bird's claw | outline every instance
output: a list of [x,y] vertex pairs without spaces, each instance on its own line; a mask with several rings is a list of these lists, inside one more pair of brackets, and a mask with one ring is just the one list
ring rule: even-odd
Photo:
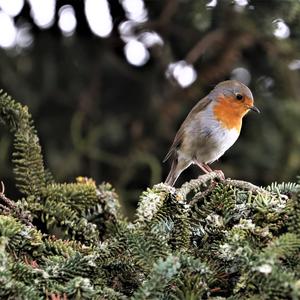
[[225,176],[222,170],[214,170],[214,171],[222,181],[225,180]]

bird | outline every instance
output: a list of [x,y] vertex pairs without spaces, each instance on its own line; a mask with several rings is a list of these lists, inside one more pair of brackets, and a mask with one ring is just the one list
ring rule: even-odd
[[165,162],[172,157],[172,162],[170,171],[165,181],[166,184],[173,186],[182,172],[193,164],[197,165],[205,174],[213,171],[209,165],[220,158],[238,139],[241,130],[243,117],[251,110],[255,112],[260,113],[259,109],[254,105],[254,101],[252,93],[246,85],[236,80],[226,80],[218,84],[203,98],[194,106],[183,122],[178,131],[170,148],[163,161]]

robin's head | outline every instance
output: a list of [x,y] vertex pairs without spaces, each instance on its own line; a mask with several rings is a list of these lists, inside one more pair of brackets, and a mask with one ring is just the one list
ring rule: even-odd
[[217,119],[223,123],[224,127],[231,128],[240,128],[241,121],[244,115],[250,110],[252,110],[259,113],[259,110],[254,105],[253,95],[248,87],[240,82],[235,80],[229,80],[220,83],[211,91],[210,95],[212,99],[216,102],[214,108],[214,113]]

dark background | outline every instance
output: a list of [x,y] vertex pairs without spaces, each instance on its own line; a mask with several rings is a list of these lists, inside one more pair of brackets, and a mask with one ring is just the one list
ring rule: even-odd
[[[9,9],[12,5],[10,0],[2,0],[0,14],[0,87],[30,109],[40,137],[46,164],[59,182],[72,182],[78,176],[92,177],[99,183],[103,181],[111,182],[115,186],[128,213],[135,205],[142,190],[165,179],[170,163],[163,164],[162,160],[168,149],[180,124],[194,104],[211,90],[216,83],[233,77],[249,85],[254,95],[256,105],[262,112],[259,116],[251,112],[245,119],[240,139],[213,167],[222,169],[226,176],[250,181],[259,185],[265,185],[275,181],[295,180],[300,168],[300,104],[299,100],[300,84],[299,78],[300,62],[300,1],[263,0],[255,1],[150,0],[98,1],[101,9],[97,9],[97,1],[19,1],[20,11],[12,13]],[[12,139],[6,128],[0,127],[0,177],[5,183],[8,195],[16,196],[11,165]],[[77,22],[75,30],[61,31],[64,11],[73,12]],[[192,167],[181,176],[178,185],[186,180],[196,177],[200,172],[197,168]],[[99,32],[94,30],[87,13],[93,14]],[[42,18],[46,11],[50,15],[48,23]],[[51,3],[55,5],[51,16]],[[105,13],[108,4],[109,12]]]

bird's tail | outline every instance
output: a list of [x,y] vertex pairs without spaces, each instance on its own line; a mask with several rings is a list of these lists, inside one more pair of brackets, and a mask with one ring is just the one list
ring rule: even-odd
[[165,181],[165,183],[171,185],[172,187],[175,183],[179,175],[180,174],[176,174],[179,172],[176,172],[178,164],[178,160],[176,157],[172,162],[171,168],[169,173]]
[[170,185],[173,186],[181,173],[191,164],[189,163],[191,162],[180,159],[180,161],[177,156],[173,159],[170,171],[165,181],[165,183]]

